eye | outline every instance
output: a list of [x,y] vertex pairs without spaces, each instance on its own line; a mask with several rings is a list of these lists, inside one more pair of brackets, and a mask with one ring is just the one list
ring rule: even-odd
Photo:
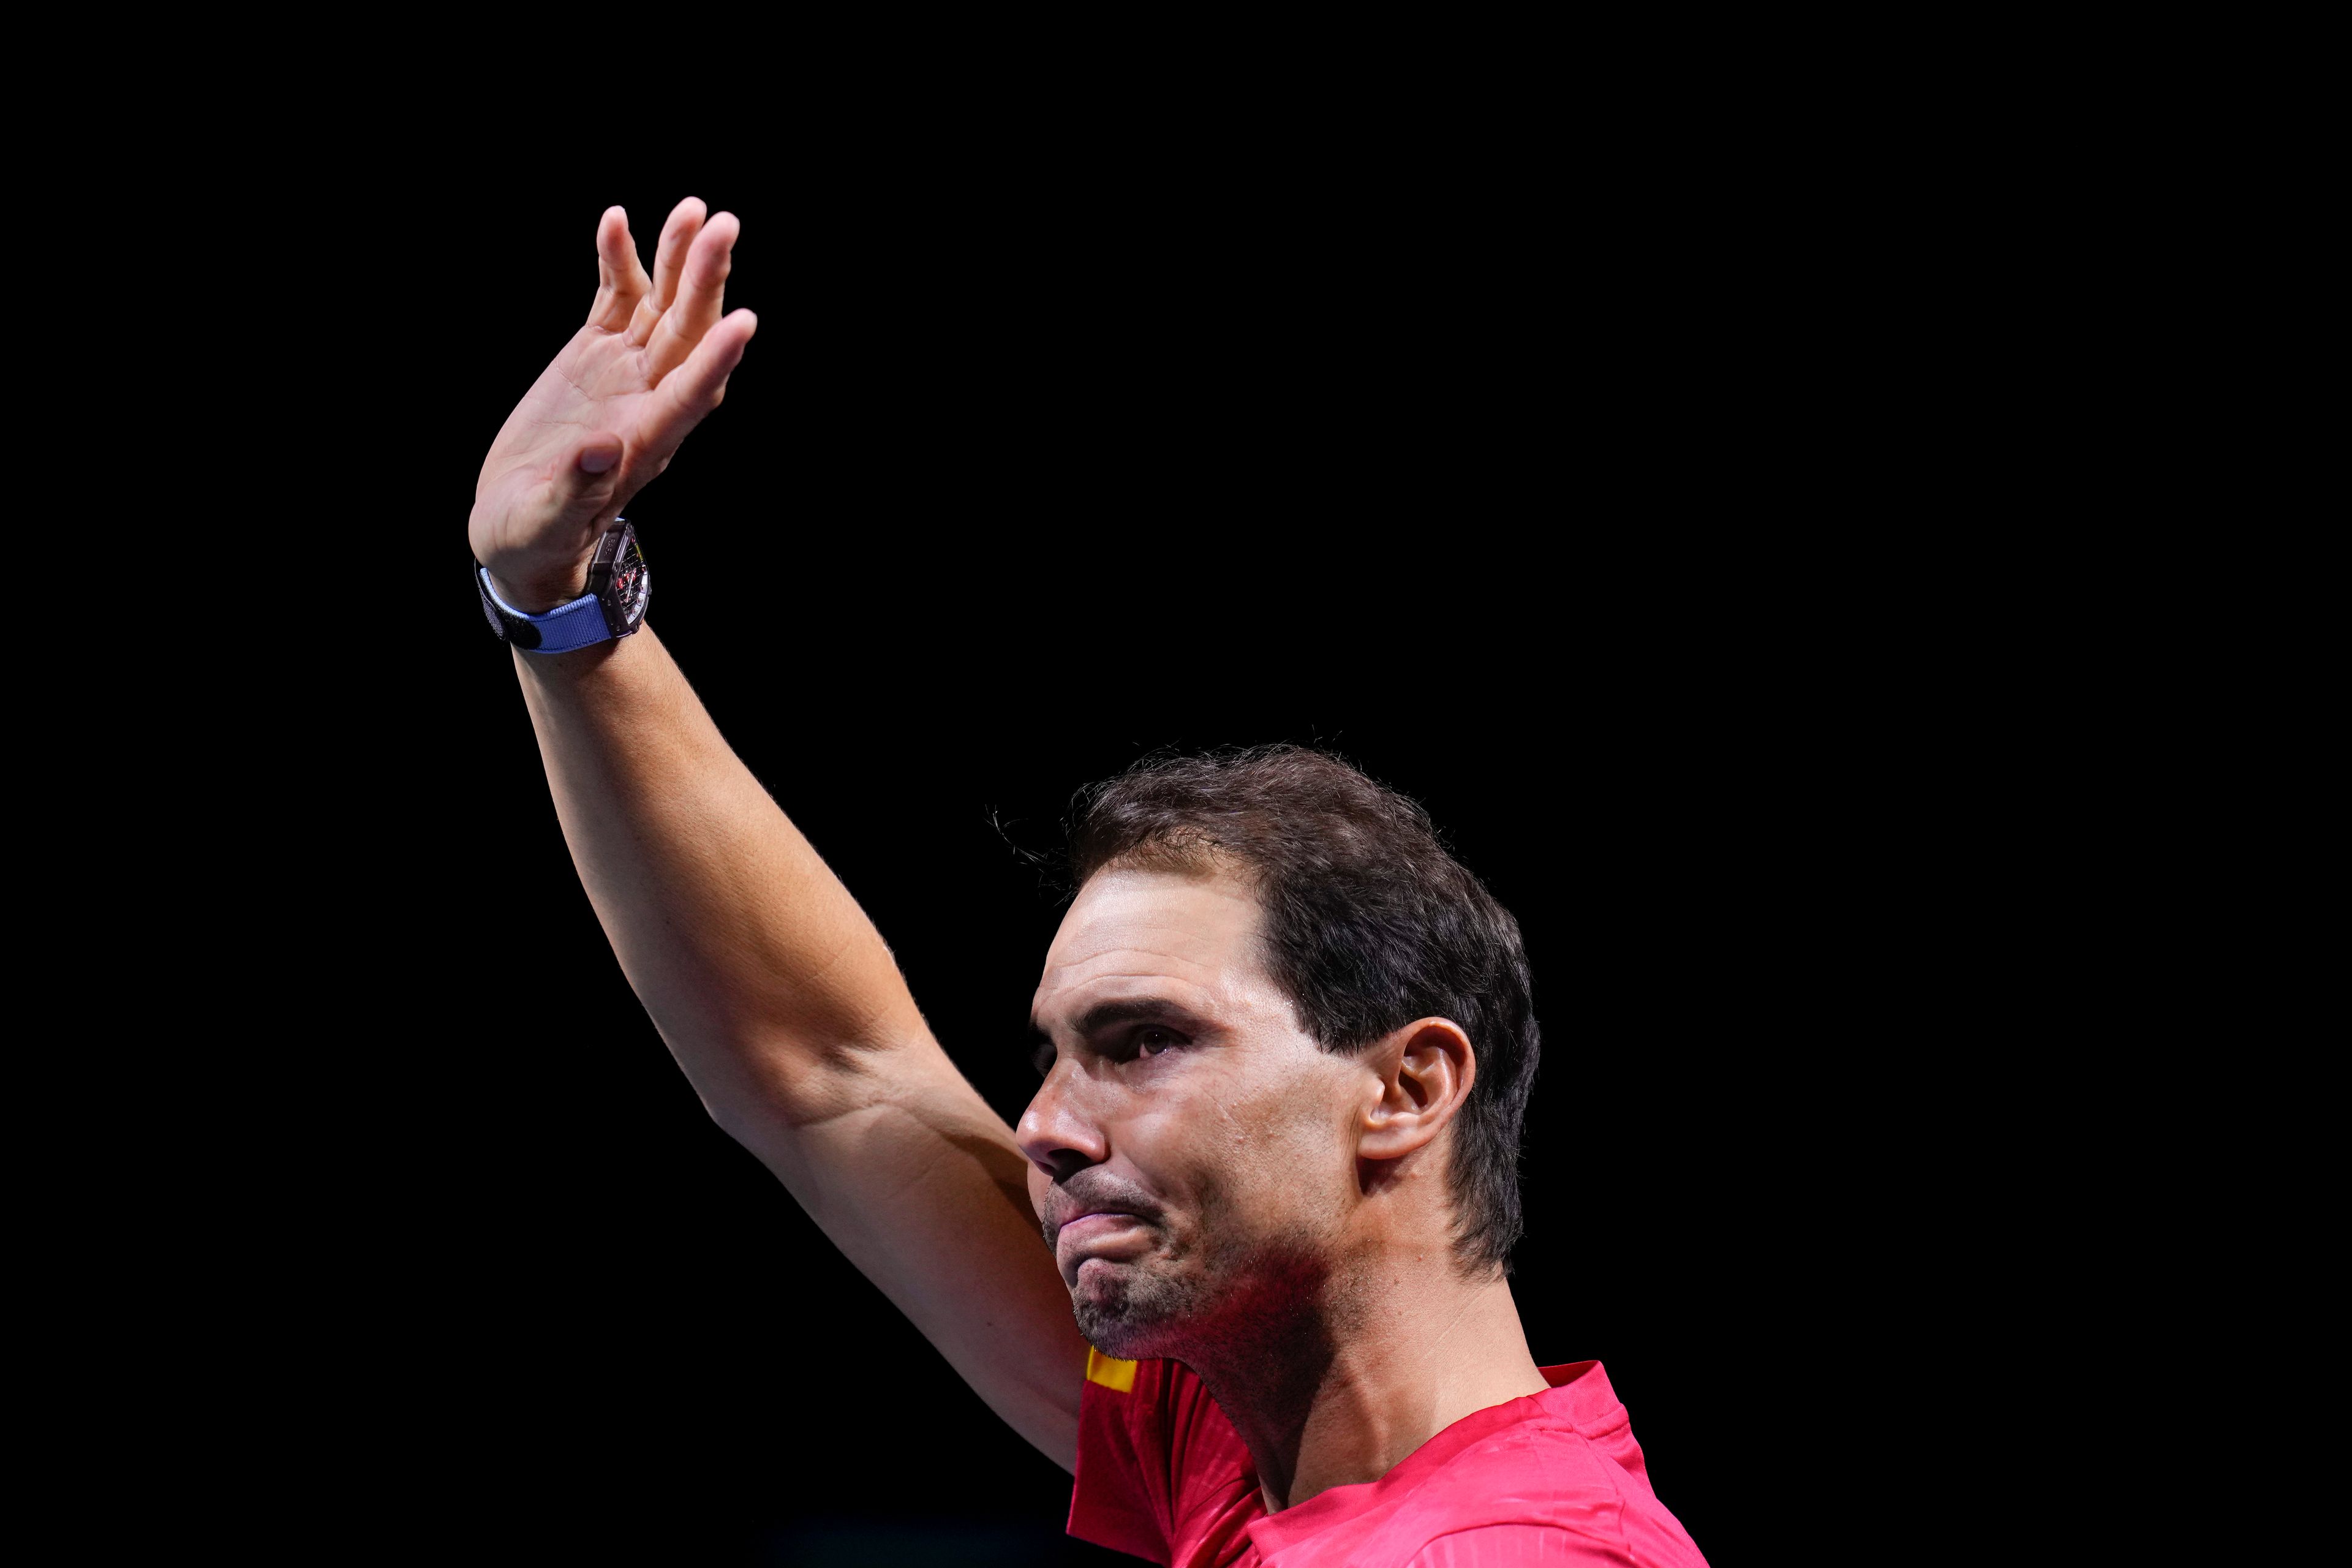
[[1167,1028],[1156,1026],[1148,1026],[1137,1031],[1133,1041],[1139,1057],[1156,1056],[1171,1048],[1187,1043],[1184,1037]]
[[1041,1080],[1050,1073],[1055,1059],[1055,1050],[1050,1040],[1040,1040],[1033,1050],[1031,1063]]

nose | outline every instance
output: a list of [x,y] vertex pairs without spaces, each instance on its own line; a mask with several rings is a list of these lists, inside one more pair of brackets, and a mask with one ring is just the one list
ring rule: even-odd
[[1059,1183],[1087,1166],[1103,1163],[1108,1156],[1108,1142],[1097,1121],[1086,1108],[1086,1080],[1074,1061],[1066,1058],[1057,1061],[1021,1117],[1015,1130],[1017,1142],[1031,1163],[1052,1180]]

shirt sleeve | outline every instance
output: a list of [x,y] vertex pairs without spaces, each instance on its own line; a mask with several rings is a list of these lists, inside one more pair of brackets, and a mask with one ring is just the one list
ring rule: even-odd
[[1412,1558],[1406,1568],[1636,1568],[1635,1560],[1622,1551],[1578,1532],[1554,1526],[1514,1523],[1477,1527],[1450,1533],[1431,1541]]
[[1255,1511],[1256,1483],[1244,1444],[1195,1376],[1178,1363],[1160,1361],[1121,1362],[1090,1351],[1082,1403],[1076,1465],[1067,1531],[1073,1536],[1166,1565],[1235,1536]]

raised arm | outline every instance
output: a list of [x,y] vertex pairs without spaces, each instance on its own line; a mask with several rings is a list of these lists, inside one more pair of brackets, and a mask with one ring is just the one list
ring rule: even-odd
[[[716,1121],[763,1160],[832,1239],[913,1321],[1008,1424],[1066,1468],[1072,1467],[1086,1348],[1024,1190],[1025,1161],[1007,1129],[931,1037],[883,941],[856,903],[723,740],[649,624],[635,636],[552,657],[513,654],[562,827],[586,890],[628,979]],[[647,278],[619,208],[604,214],[596,235],[601,283],[588,321],[509,417],[484,467],[469,530],[475,552],[509,603],[535,613],[580,595],[596,539],[638,488],[662,471],[690,428],[716,406],[756,327],[749,311],[721,314],[736,220],[689,199],[670,215]]]

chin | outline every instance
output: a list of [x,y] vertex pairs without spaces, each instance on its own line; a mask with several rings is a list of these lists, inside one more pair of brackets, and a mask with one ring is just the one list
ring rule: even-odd
[[1166,1278],[1124,1266],[1083,1268],[1072,1294],[1075,1319],[1083,1337],[1101,1354],[1125,1360],[1164,1358],[1176,1354],[1192,1304],[1181,1289]]

